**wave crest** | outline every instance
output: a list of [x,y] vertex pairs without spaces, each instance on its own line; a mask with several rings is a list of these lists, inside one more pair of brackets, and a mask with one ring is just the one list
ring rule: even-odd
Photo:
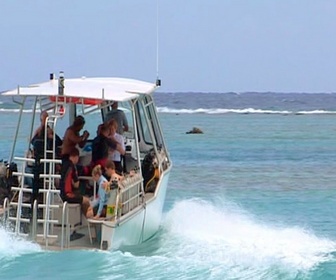
[[304,111],[300,111],[294,112],[296,111],[280,110],[274,110],[256,109],[252,108],[236,109],[214,108],[206,109],[202,108],[192,109],[179,109],[164,107],[158,107],[158,112],[161,113],[184,114],[226,114],[230,113],[239,114],[279,114],[288,115],[295,114],[299,115],[320,114],[336,114],[336,111],[320,110]]

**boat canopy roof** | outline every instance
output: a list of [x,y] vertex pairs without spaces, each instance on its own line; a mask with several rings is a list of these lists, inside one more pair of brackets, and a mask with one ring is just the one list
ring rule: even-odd
[[[101,100],[102,101],[106,100],[121,101],[119,102],[126,101],[139,97],[138,96],[143,94],[148,95],[154,92],[156,88],[156,84],[133,79],[110,77],[112,78],[91,78],[84,77],[80,78],[74,78],[64,79],[64,85],[63,96],[66,97]],[[46,82],[31,85],[26,87],[20,87],[3,93],[3,95],[10,96],[44,96],[52,98],[53,97],[59,96],[59,83],[58,79],[53,79]]]

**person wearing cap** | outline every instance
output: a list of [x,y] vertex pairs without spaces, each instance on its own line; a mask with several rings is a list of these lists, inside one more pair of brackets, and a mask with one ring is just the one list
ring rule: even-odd
[[85,120],[83,116],[77,116],[74,121],[72,125],[68,127],[64,135],[63,141],[62,152],[62,159],[64,160],[68,158],[70,153],[76,146],[77,144],[82,149],[85,145],[87,141],[89,136],[89,133],[86,129],[81,136],[79,132],[83,129],[85,122]]
[[127,132],[129,129],[128,122],[125,114],[123,110],[118,109],[118,102],[115,101],[112,105],[112,109],[107,113],[105,121],[107,123],[109,120],[114,119],[117,121],[118,127],[117,133],[121,135],[122,135],[125,130]]

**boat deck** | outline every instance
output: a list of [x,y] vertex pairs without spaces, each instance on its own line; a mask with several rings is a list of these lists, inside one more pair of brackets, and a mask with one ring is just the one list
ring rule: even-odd
[[[102,219],[98,220],[88,219],[80,212],[80,205],[75,204],[71,206],[74,211],[70,212],[72,216],[70,219],[68,229],[63,229],[63,240],[62,237],[62,228],[61,224],[53,226],[48,234],[56,237],[43,238],[43,226],[38,224],[37,231],[37,237],[33,241],[40,245],[42,249],[50,250],[77,249],[104,249],[103,245],[100,241],[101,235],[101,224],[108,221],[112,228],[115,224],[113,219]],[[6,213],[4,208],[0,206],[0,220],[5,219]],[[145,197],[146,203],[155,197],[153,193],[146,193]],[[25,236],[28,240],[32,238]],[[29,232],[28,225],[26,230]]]

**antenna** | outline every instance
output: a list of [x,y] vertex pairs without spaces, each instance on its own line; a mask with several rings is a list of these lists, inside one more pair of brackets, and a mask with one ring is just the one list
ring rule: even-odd
[[157,12],[156,10],[157,17],[156,22],[157,20],[156,33],[156,73],[156,86],[161,86],[161,80],[159,78],[159,0],[157,0]]

